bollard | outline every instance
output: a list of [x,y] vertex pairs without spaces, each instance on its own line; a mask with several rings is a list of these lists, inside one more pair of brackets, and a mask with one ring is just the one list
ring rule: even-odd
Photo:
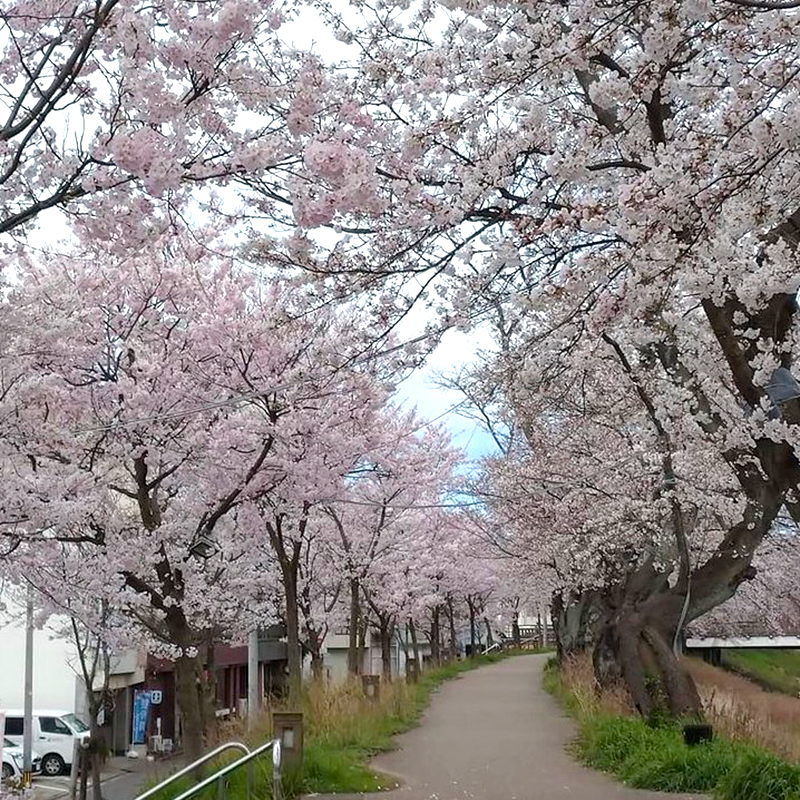
[[362,675],[362,686],[365,696],[370,700],[377,703],[380,699],[380,675]]
[[272,800],[283,800],[282,771],[281,773],[282,761],[281,743],[279,739],[275,739],[272,751],[273,777],[273,796]]
[[406,678],[408,683],[417,683],[419,678],[419,667],[417,659],[413,658],[409,658],[406,662]]
[[80,740],[76,737],[73,741],[73,753],[70,774],[69,792],[70,800],[76,800],[78,780],[80,753],[79,746]]
[[303,714],[299,712],[272,712],[273,735],[280,743],[280,754],[282,766],[291,770],[299,770],[302,765],[304,736],[303,723]]

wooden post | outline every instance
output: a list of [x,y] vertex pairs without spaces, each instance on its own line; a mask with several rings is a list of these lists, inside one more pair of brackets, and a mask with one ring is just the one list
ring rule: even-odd
[[304,738],[303,713],[299,712],[280,712],[274,711],[272,715],[273,737],[281,741],[281,763],[290,770],[298,770],[302,766]]

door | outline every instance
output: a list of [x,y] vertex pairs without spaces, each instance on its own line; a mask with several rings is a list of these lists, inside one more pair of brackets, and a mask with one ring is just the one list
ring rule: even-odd
[[60,756],[64,764],[72,763],[73,751],[73,732],[59,717],[40,716],[38,720],[38,737],[37,734],[36,717],[34,721],[35,742],[38,740],[38,746],[34,744],[34,749],[43,754],[55,753]]

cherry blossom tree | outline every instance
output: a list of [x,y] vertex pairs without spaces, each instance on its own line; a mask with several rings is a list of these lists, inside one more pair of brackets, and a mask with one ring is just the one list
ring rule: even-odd
[[[44,541],[87,547],[85,586],[96,597],[110,597],[113,607],[124,607],[176,661],[179,703],[186,722],[187,751],[200,752],[202,729],[196,683],[201,671],[198,651],[209,629],[220,628],[235,636],[240,586],[234,579],[262,541],[256,506],[290,484],[296,491],[329,490],[318,462],[305,473],[297,454],[313,441],[329,446],[344,429],[335,427],[336,399],[344,390],[352,401],[339,412],[344,422],[356,425],[367,375],[340,370],[350,351],[361,352],[361,339],[329,314],[306,315],[303,298],[279,283],[263,285],[224,258],[210,259],[206,249],[175,237],[117,259],[102,251],[19,263],[19,285],[10,296],[15,333],[4,351],[3,452],[2,535],[14,552],[15,569],[37,561]],[[263,581],[249,592],[255,603],[267,587]],[[368,414],[375,397],[368,393],[365,401]]]
[[[730,598],[752,574],[752,558],[783,507],[796,514],[798,386],[792,374],[796,334],[797,158],[797,55],[793,47],[800,21],[790,9],[759,2],[684,3],[580,1],[565,3],[448,2],[362,8],[361,20],[328,8],[337,35],[357,52],[352,90],[372,123],[361,143],[376,164],[373,184],[395,201],[378,215],[368,202],[357,212],[338,211],[333,218],[346,236],[328,253],[306,250],[292,263],[347,275],[359,289],[385,281],[395,294],[387,304],[387,318],[404,314],[415,299],[426,296],[448,326],[499,313],[498,348],[512,359],[504,364],[510,415],[524,429],[526,398],[559,376],[573,376],[573,393],[587,367],[608,375],[629,397],[656,489],[634,479],[632,529],[660,527],[671,540],[674,560],[634,559],[628,593],[601,627],[603,674],[621,671],[645,714],[650,705],[637,648],[642,642],[660,662],[674,712],[699,714],[697,694],[675,664],[671,644],[683,624]],[[715,523],[716,543],[701,559],[692,561],[692,537],[702,539],[708,526],[691,520],[700,495],[693,483],[704,463],[709,505],[723,512]],[[619,497],[620,509],[605,508],[618,521],[630,497]],[[635,601],[637,584],[649,590]]]
[[437,536],[432,524],[436,508],[444,502],[459,456],[450,443],[449,434],[441,427],[425,421],[415,412],[406,412],[389,405],[376,421],[377,433],[370,449],[363,450],[336,502],[326,504],[325,509],[337,532],[330,540],[330,552],[347,578],[349,639],[348,670],[353,675],[360,673],[359,633],[363,625],[363,599],[378,617],[386,665],[391,637],[407,593],[398,577],[408,570]]
[[290,3],[249,0],[214,0],[210,2],[120,2],[116,0],[81,0],[68,6],[59,0],[4,0],[0,7],[2,38],[3,88],[0,104],[0,184],[4,188],[0,212],[0,234],[16,231],[50,208],[65,208],[89,237],[125,236],[128,247],[158,220],[172,223],[203,181],[224,183],[244,174],[257,181],[264,194],[271,194],[275,207],[289,208],[287,182],[298,159],[291,130],[302,127],[309,99],[294,88],[303,66],[278,39],[277,28],[294,14]]
[[[301,604],[306,606],[306,628],[316,641],[319,631],[307,629],[310,616],[310,597],[301,594],[313,590],[309,582],[301,588],[301,578],[311,582],[311,560],[318,530],[315,517],[322,512],[316,507],[336,499],[347,476],[370,446],[378,424],[376,412],[385,400],[383,392],[370,375],[354,369],[338,371],[333,377],[320,370],[321,383],[314,386],[312,369],[320,367],[312,362],[305,395],[288,405],[282,404],[275,409],[276,420],[283,418],[282,439],[276,451],[283,462],[273,490],[262,495],[255,504],[258,510],[258,526],[263,526],[269,547],[281,570],[288,639],[290,681],[295,691],[299,689],[302,672],[300,625]],[[347,335],[343,329],[332,328],[328,335],[341,346]]]

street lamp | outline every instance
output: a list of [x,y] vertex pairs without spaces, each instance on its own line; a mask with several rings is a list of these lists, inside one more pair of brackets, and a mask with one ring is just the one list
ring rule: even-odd
[[195,537],[189,547],[189,554],[197,558],[206,561],[213,557],[219,551],[219,547],[215,540],[206,533],[201,531]]

